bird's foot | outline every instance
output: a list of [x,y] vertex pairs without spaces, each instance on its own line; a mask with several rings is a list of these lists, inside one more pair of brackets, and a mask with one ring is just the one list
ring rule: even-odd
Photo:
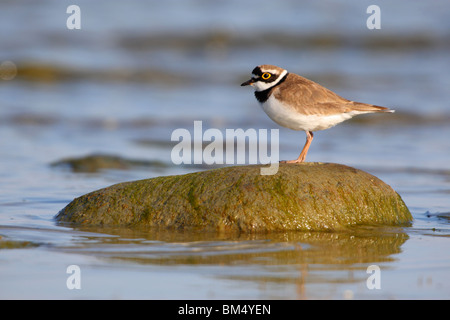
[[283,160],[279,162],[281,163],[301,163],[305,161],[302,159],[297,159],[295,160]]

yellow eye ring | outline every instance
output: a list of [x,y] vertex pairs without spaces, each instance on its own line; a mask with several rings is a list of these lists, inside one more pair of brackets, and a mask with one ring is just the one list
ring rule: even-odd
[[265,73],[263,73],[261,77],[262,77],[263,80],[266,80],[270,78],[271,76],[271,74],[267,72]]

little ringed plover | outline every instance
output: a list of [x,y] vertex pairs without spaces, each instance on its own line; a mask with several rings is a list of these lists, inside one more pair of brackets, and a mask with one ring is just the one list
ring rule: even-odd
[[255,90],[255,97],[261,104],[263,110],[273,121],[282,126],[295,130],[302,130],[306,132],[306,142],[297,160],[283,161],[281,162],[293,163],[304,162],[309,148],[313,139],[313,132],[330,128],[359,114],[383,112],[394,112],[394,110],[379,106],[348,100],[312,81],[279,67],[271,65],[260,65],[253,69],[251,79],[241,84],[242,86],[252,85]]

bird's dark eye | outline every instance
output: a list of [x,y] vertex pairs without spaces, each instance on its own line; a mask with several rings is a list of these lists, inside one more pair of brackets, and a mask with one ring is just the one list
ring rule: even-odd
[[263,80],[268,80],[271,76],[271,74],[267,72],[266,72],[264,73],[263,73],[261,77],[262,77]]

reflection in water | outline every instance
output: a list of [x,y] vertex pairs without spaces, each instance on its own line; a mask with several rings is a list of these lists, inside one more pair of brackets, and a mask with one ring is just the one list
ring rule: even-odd
[[[94,255],[108,262],[136,263],[141,265],[182,266],[187,269],[191,266],[212,268],[217,267],[221,270],[213,275],[217,278],[241,282],[243,286],[248,282],[263,286],[295,286],[298,299],[309,298],[311,293],[308,289],[312,286],[321,284],[364,283],[368,276],[365,272],[369,265],[396,260],[394,255],[401,252],[401,247],[409,237],[402,228],[360,227],[347,232],[289,232],[262,234],[236,234],[202,233],[193,231],[137,230],[121,228],[83,228],[77,231],[89,232],[86,238],[82,238],[76,247],[63,248],[64,251]],[[95,234],[106,232],[109,236]],[[201,273],[204,268],[198,268]]]

